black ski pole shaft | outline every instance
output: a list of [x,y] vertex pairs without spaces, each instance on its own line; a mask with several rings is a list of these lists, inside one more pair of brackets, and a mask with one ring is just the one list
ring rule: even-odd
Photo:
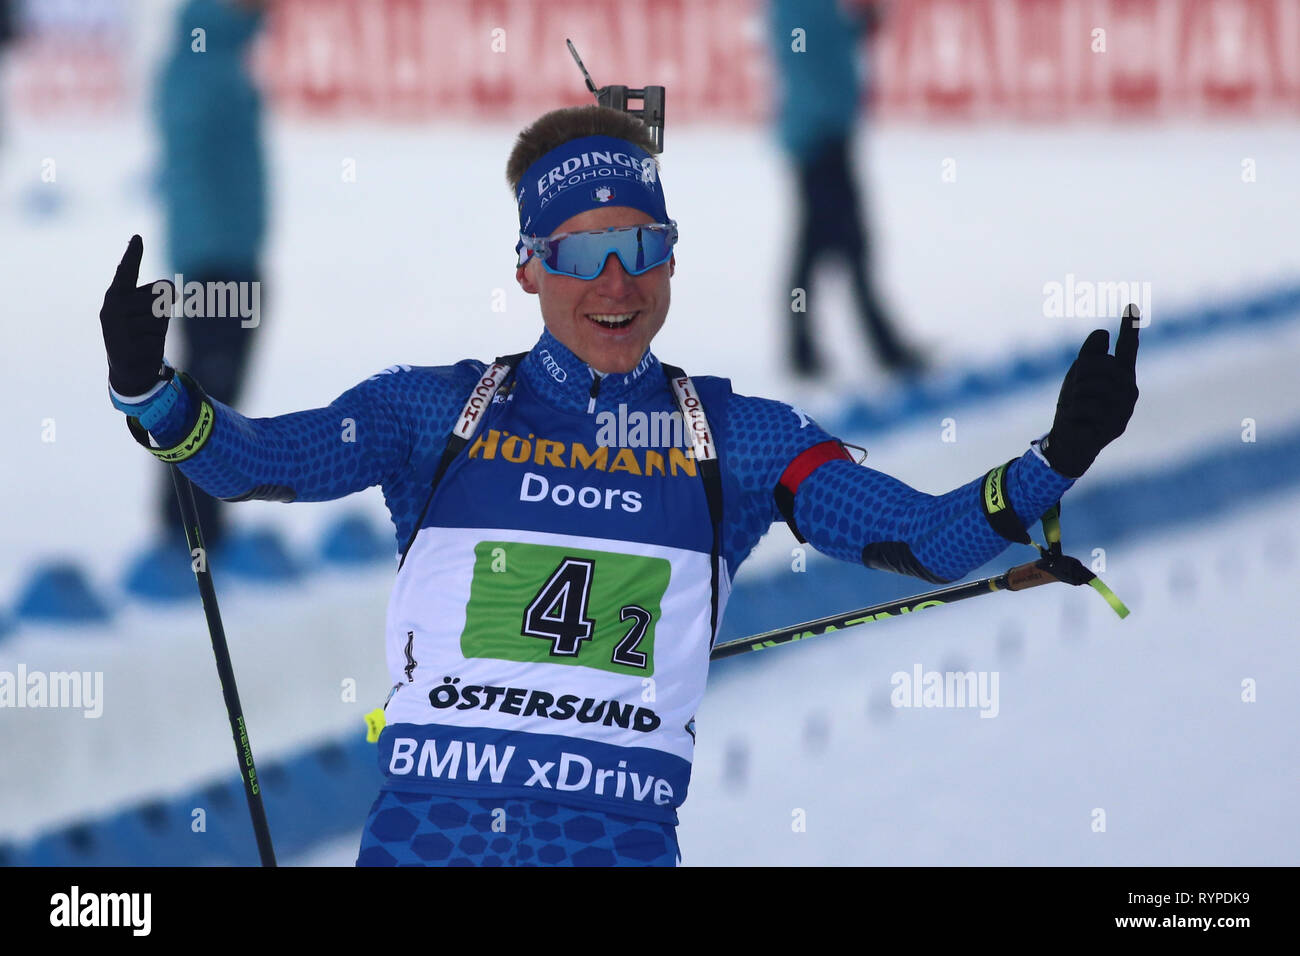
[[176,491],[191,555],[198,549],[200,559],[195,569],[195,573],[207,622],[240,770],[262,866],[275,868],[276,862],[247,728],[239,698],[225,634],[210,571],[192,487],[187,477],[174,464],[169,466]]
[[717,660],[813,637],[897,614],[906,614],[1002,590],[1016,591],[1059,580],[1036,561],[1013,567],[1002,574],[962,584],[954,585],[913,596],[829,616],[718,644],[711,650],[710,659]]

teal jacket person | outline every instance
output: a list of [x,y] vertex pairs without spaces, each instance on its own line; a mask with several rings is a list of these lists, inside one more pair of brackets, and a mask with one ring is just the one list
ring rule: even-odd
[[[825,142],[847,139],[856,123],[863,65],[861,38],[868,24],[867,15],[857,13],[838,0],[770,0],[768,26],[773,32],[778,114],[777,129],[781,147],[797,161],[810,159]],[[792,32],[797,29],[804,31],[798,37]]]
[[266,177],[261,135],[262,101],[249,73],[248,53],[264,14],[256,5],[223,0],[187,0],[174,21],[170,53],[157,79],[155,104],[161,143],[161,185],[170,263],[180,273],[195,274],[249,266],[260,259],[266,224]]

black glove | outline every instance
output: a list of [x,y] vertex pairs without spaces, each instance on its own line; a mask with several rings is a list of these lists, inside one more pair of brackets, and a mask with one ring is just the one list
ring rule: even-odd
[[1139,392],[1136,383],[1135,365],[1139,336],[1136,324],[1140,315],[1135,305],[1129,305],[1125,310],[1117,340],[1114,357],[1108,354],[1109,334],[1105,329],[1094,330],[1087,338],[1064,380],[1058,400],[1055,421],[1041,449],[1051,468],[1068,479],[1082,476],[1105,446],[1123,434],[1134,409]]
[[110,386],[123,397],[138,396],[150,390],[159,380],[163,362],[164,345],[175,287],[167,280],[136,287],[143,248],[141,236],[134,235],[106,293],[100,314],[101,326],[108,359]]

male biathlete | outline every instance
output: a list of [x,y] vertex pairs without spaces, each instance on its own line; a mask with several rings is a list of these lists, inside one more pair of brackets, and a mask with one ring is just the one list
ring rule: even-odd
[[393,682],[378,748],[384,783],[365,824],[357,864],[673,865],[680,859],[674,830],[690,777],[697,712],[713,644],[736,570],[773,523],[782,520],[818,550],[836,558],[941,583],[957,579],[996,556],[1061,497],[1107,444],[1123,433],[1136,401],[1137,328],[1124,321],[1111,357],[1106,330],[1092,332],[1066,377],[1050,432],[991,475],[1009,510],[986,511],[982,476],[936,497],[852,461],[838,440],[784,403],[734,394],[725,378],[693,377],[660,361],[648,348],[668,315],[677,227],[668,216],[653,141],[639,119],[593,105],[548,112],[519,135],[506,170],[520,210],[517,282],[540,303],[545,330],[526,354],[433,367],[395,366],[353,387],[326,407],[255,420],[205,396],[199,383],[164,363],[165,316],[154,316],[152,286],[136,286],[143,242],[133,236],[101,309],[112,402],[132,419],[135,437],[209,493],[224,500],[321,501],[381,485],[394,522],[400,559],[387,616],[387,660]]

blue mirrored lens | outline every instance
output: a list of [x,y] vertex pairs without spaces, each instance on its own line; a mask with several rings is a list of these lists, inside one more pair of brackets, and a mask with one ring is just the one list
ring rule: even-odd
[[631,227],[602,232],[575,233],[550,240],[548,252],[543,262],[549,272],[587,279],[596,278],[601,272],[609,255],[616,254],[629,275],[639,275],[668,261],[673,251],[674,237],[672,230]]

